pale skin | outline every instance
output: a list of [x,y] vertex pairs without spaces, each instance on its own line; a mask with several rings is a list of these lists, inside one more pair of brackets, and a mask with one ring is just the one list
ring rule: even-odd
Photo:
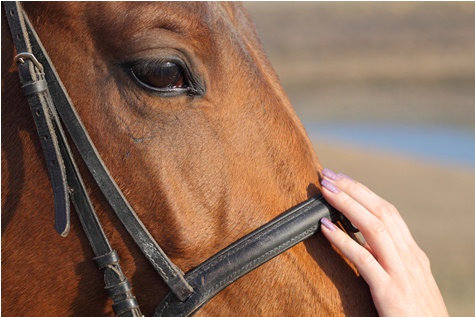
[[343,174],[337,174],[325,168],[322,183],[322,194],[329,203],[344,214],[362,233],[366,241],[363,245],[357,243],[327,219],[322,219],[322,231],[326,238],[348,258],[355,265],[362,276],[369,285],[374,303],[380,316],[449,316],[439,289],[431,272],[429,260],[426,255],[415,242],[407,226],[396,208],[363,185]]

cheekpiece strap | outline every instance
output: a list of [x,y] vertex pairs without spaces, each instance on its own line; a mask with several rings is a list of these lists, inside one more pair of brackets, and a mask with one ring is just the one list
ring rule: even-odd
[[64,163],[58,143],[56,130],[59,120],[47,84],[43,67],[32,53],[30,35],[25,26],[25,22],[21,5],[17,2],[3,2],[12,36],[18,54],[15,58],[18,67],[23,93],[27,98],[34,120],[46,160],[46,164],[53,190],[55,218],[55,229],[63,237],[68,234],[70,226],[70,208],[68,187]]

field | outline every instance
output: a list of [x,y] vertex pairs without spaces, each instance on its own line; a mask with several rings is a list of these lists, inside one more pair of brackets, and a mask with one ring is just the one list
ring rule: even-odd
[[[444,2],[440,3],[316,3],[310,2],[280,3],[246,3],[254,20],[264,47],[300,117],[311,124],[342,124],[355,122],[423,126],[447,126],[463,128],[475,132],[475,3]],[[367,148],[339,140],[333,140],[311,135],[318,155],[324,166],[343,172],[364,183],[398,207],[412,231],[415,238],[431,259],[432,268],[447,304],[451,317],[473,316],[475,292],[475,208],[472,204],[475,187],[475,165],[469,166],[436,163],[401,153],[388,152],[377,148]]]

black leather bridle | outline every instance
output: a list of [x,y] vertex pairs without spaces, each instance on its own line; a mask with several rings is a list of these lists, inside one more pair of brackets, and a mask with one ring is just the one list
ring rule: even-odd
[[35,31],[18,2],[3,2],[17,54],[15,58],[24,94],[27,98],[40,138],[53,190],[55,214],[55,229],[62,236],[67,236],[70,227],[69,210],[71,200],[95,255],[93,259],[98,268],[104,270],[105,289],[113,301],[113,310],[116,315],[124,317],[137,317],[142,316],[136,299],[131,292],[131,286],[121,269],[118,254],[110,245],[92,205],[67,140],[64,126],[91,174],[114,211],[137,245],[171,290],[157,307],[154,316],[190,316],[223,289],[247,273],[317,232],[320,226],[319,221],[324,216],[340,222],[349,230],[355,229],[341,214],[326,203],[321,196],[312,198],[290,209],[275,219],[242,238],[185,274],[169,259],[142,223],[114,181],[91,140]]

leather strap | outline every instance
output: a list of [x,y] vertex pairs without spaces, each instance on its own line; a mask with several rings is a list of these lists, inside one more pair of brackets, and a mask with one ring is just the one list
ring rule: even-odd
[[[129,284],[120,267],[118,254],[112,250],[90,201],[76,165],[50,95],[42,65],[32,53],[30,38],[35,38],[34,30],[26,28],[28,22],[22,11],[19,3],[9,2],[3,2],[8,17],[9,25],[17,25],[12,34],[17,50],[27,47],[28,52],[21,52],[17,55],[16,59],[19,64],[20,77],[23,83],[23,92],[28,98],[40,137],[45,144],[54,149],[54,159],[61,163],[61,180],[64,187],[69,189],[62,203],[66,204],[68,212],[67,216],[67,227],[69,231],[69,193],[71,193],[73,203],[84,230],[95,255],[95,259],[100,269],[104,269],[104,278],[106,289],[116,289],[109,295],[113,301],[113,308],[117,315],[123,317],[138,317],[142,316],[136,300],[132,294],[130,286],[125,288],[120,288],[119,285]],[[59,176],[56,174],[50,175],[56,197],[60,197],[54,183]],[[47,153],[50,149],[46,147],[45,156],[48,163],[53,154]],[[55,198],[55,210],[59,209]],[[56,225],[58,222],[58,212],[56,212]],[[46,118],[46,120],[39,120],[35,117]],[[64,237],[68,231],[61,231]],[[48,131],[44,131],[46,123]],[[26,66],[27,60],[30,65]]]
[[70,208],[68,190],[65,167],[60,151],[54,125],[56,120],[56,112],[46,82],[43,68],[32,53],[28,32],[26,30],[22,12],[15,2],[4,2],[6,14],[12,36],[18,54],[16,58],[18,69],[23,91],[28,101],[37,129],[45,157],[48,171],[53,190],[55,218],[55,229],[62,237],[68,234],[70,226]]
[[321,197],[314,197],[291,209],[274,220],[256,230],[215,255],[185,275],[186,279],[195,291],[185,302],[180,301],[170,292],[156,309],[154,317],[167,317],[190,316],[223,289],[252,270],[300,242],[316,233],[320,227],[320,218],[325,217],[335,220],[340,220],[341,214],[334,209]]
[[[132,296],[130,284],[121,270],[118,254],[111,247],[94,210],[68,144],[59,116],[84,161],[107,200],[129,233],[150,262],[170,288],[170,292],[157,308],[154,316],[190,316],[220,291],[247,273],[317,232],[320,226],[319,222],[322,217],[328,217],[335,221],[344,221],[340,213],[333,209],[320,197],[311,199],[293,208],[282,215],[231,245],[185,275],[182,271],[171,262],[146,229],[112,178],[78,116],[63,85],[32,26],[18,3],[4,2],[15,46],[20,53],[17,57],[24,92],[27,96],[41,138],[47,162],[55,162],[54,168],[48,167],[55,197],[56,230],[65,236],[69,227],[69,193],[81,223],[95,255],[94,260],[99,268],[103,270],[106,291],[113,301],[114,313],[123,317],[137,317],[141,316],[136,299]],[[351,228],[351,223],[345,222]]]
[[[112,249],[88,196],[85,187],[66,141],[63,132],[60,145],[65,160],[68,179],[71,189],[71,197],[84,231],[88,239],[95,256],[93,260],[98,268],[104,271],[104,277],[105,289],[108,295],[113,301],[112,307],[116,315],[123,317],[143,317],[136,300],[132,293],[130,285],[120,266],[118,253]],[[119,305],[125,300],[129,300],[133,304],[127,305],[128,309],[117,310],[114,306]],[[130,287],[121,287],[121,285],[127,285]],[[109,292],[110,289],[114,289],[114,292]]]
[[26,16],[24,16],[25,26],[30,35],[30,39],[33,53],[43,65],[52,98],[55,102],[56,109],[70,135],[73,142],[99,187],[122,223],[149,261],[169,287],[181,300],[185,300],[193,291],[184,278],[184,273],[175,265],[169,259],[142,223],[114,181],[90,138],[77,113],[44,48]]

